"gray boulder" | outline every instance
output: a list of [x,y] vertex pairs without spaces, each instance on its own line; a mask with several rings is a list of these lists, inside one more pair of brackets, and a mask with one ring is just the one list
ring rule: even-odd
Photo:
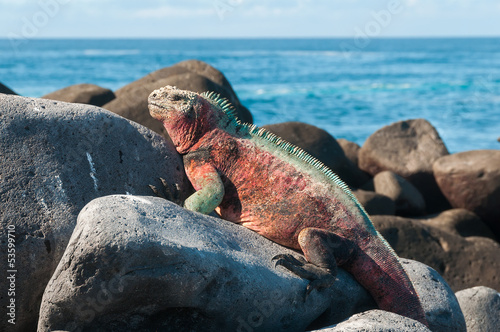
[[434,172],[438,185],[453,207],[458,208],[464,208],[472,211],[487,223],[500,240],[500,150],[474,150],[454,154],[442,157],[435,161],[433,165]]
[[412,319],[405,317],[399,315],[391,312],[379,310],[371,310],[354,315],[347,320],[335,325],[325,328],[311,331],[313,332],[357,332],[361,331],[366,332],[406,332],[410,331],[415,332],[430,332],[431,330],[421,323]]
[[377,193],[372,191],[368,191],[360,189],[352,191],[353,193],[369,215],[394,215],[396,210],[396,206],[394,201],[390,198],[382,194]]
[[113,329],[123,331],[153,330],[190,331],[258,331],[302,331],[320,316],[329,324],[343,320],[362,308],[373,308],[373,302],[364,289],[347,273],[341,270],[336,283],[329,289],[313,292],[304,300],[307,282],[281,267],[275,267],[271,257],[281,253],[295,253],[245,228],[226,221],[186,210],[168,201],[155,197],[114,195],[93,200],[80,213],[77,225],[65,253],[45,291],[41,308],[38,331],[65,330],[96,331]]
[[468,332],[483,332],[500,331],[500,293],[493,289],[481,286],[478,286],[460,291],[455,294],[459,302],[465,318]]
[[454,291],[481,285],[487,286],[495,289],[500,287],[500,281],[498,277],[498,271],[500,271],[500,245],[495,241],[489,238],[475,236],[463,237],[455,233],[448,232],[420,220],[386,215],[382,216],[377,215],[370,218],[377,229],[395,250],[399,256],[419,261],[437,270],[444,278]]
[[338,138],[337,141],[340,146],[344,152],[346,157],[355,165],[358,166],[359,161],[358,156],[359,151],[361,148],[358,144],[342,138]]
[[115,98],[114,93],[109,89],[105,88],[92,84],[76,84],[61,89],[48,94],[41,98],[67,102],[74,103],[79,103],[92,105],[97,106],[101,106],[109,102]]
[[[45,287],[61,258],[75,226],[78,213],[90,200],[104,195],[126,193],[143,195],[152,193],[147,184],[161,185],[158,176],[166,179],[172,192],[180,198],[188,194],[185,175],[180,157],[164,139],[150,130],[107,111],[91,106],[15,96],[0,95],[0,154],[2,158],[0,165],[0,224],[0,258],[3,263],[7,261],[7,240],[9,230],[14,228],[16,257],[14,268],[18,271],[16,275],[16,326],[8,325],[5,319],[0,320],[0,330],[19,331],[33,331],[36,327],[40,302]],[[5,309],[10,298],[6,296],[8,284],[3,282],[0,286],[0,306]],[[0,280],[6,280],[7,273],[5,268],[0,271]]]
[[435,181],[432,168],[434,161],[443,156],[449,154],[436,129],[427,121],[423,119],[411,119],[413,120],[400,121],[384,127],[378,130],[367,139],[359,151],[359,167],[373,176],[382,171],[389,170],[401,176],[413,184],[423,196],[429,213],[438,212],[449,208],[449,204],[441,192]]
[[420,297],[429,324],[429,328],[433,331],[440,331],[444,332],[449,331],[466,331],[465,320],[457,299],[451,288],[439,273],[430,267],[424,264],[405,259],[401,259],[403,265],[409,276],[417,276],[412,278],[413,285]]
[[426,208],[424,199],[419,191],[409,182],[400,176],[391,171],[382,171],[374,176],[373,180],[373,184],[375,192],[386,196],[392,199],[395,204],[395,212],[397,215],[408,216],[424,215]]
[[[165,200],[154,197],[114,195],[99,198],[89,203],[79,215],[78,222],[66,251],[45,291],[41,308],[38,331],[62,330],[97,331],[105,329],[125,330],[220,331],[230,330],[249,331],[303,331],[307,328],[318,328],[340,322],[356,313],[375,308],[373,301],[366,291],[346,272],[340,268],[336,283],[331,288],[313,292],[304,299],[307,282],[281,267],[275,267],[271,257],[283,253],[295,253],[245,228],[227,221],[191,212]],[[442,331],[462,331],[465,324],[454,295],[441,277],[432,269],[418,262],[401,260],[419,294],[431,328],[438,328]]]
[[462,237],[486,237],[495,240],[496,238],[494,234],[488,226],[474,213],[468,210],[459,208],[457,209],[452,209],[444,211],[436,215],[424,216],[419,219],[422,223]]

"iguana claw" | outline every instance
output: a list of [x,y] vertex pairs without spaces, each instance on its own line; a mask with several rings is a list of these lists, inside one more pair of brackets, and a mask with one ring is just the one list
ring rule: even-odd
[[156,196],[161,198],[166,199],[163,194],[164,193],[159,192],[157,188],[153,185],[148,185],[153,192]]
[[308,296],[314,289],[319,290],[330,287],[335,281],[335,277],[328,269],[322,268],[308,262],[304,257],[300,256],[298,258],[290,254],[280,254],[273,257],[272,260],[276,260],[275,266],[281,265],[296,275],[311,282],[306,287],[305,300],[306,300]]
[[159,177],[158,179],[161,181],[163,190],[162,191],[158,190],[156,186],[152,185],[148,185],[156,196],[173,202],[178,203],[178,196],[176,192],[172,193],[170,186],[164,178]]

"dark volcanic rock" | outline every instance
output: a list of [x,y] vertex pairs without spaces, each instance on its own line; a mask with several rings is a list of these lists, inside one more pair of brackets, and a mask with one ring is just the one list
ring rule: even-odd
[[468,332],[483,332],[500,331],[500,295],[496,290],[489,288],[480,286],[463,290],[456,293],[456,296],[459,302],[465,318]]
[[298,122],[286,122],[262,126],[267,130],[279,136],[289,142],[301,148],[322,162],[331,169],[347,184],[352,187],[358,187],[368,181],[369,177],[347,158],[342,149],[333,136],[324,130],[309,124]]
[[474,213],[465,209],[451,209],[434,216],[423,217],[419,220],[423,223],[430,226],[436,227],[442,230],[464,237],[478,236],[481,237],[487,237],[495,240],[496,238],[490,228]]
[[412,184],[393,172],[389,171],[382,171],[374,176],[373,181],[375,192],[386,196],[392,199],[395,203],[395,212],[397,215],[408,216],[416,216],[425,214],[425,201],[421,194]]
[[153,72],[144,77],[125,86],[114,92],[117,98],[102,107],[143,125],[167,137],[167,134],[161,123],[150,116],[147,104],[147,99],[149,95],[153,90],[169,85],[175,86],[180,89],[193,91],[199,93],[207,91],[214,91],[230,101],[236,109],[238,117],[244,122],[252,123],[253,121],[251,114],[240,102],[236,94],[223,74],[218,70],[204,62],[196,60],[188,60],[176,64]]
[[338,138],[337,142],[340,146],[344,152],[345,156],[355,165],[358,166],[359,160],[358,155],[359,151],[361,148],[358,144],[347,140],[342,138]]
[[442,191],[453,207],[467,209],[473,212],[486,222],[500,240],[500,150],[476,150],[453,154],[436,160],[433,166],[435,176],[438,184]]
[[375,226],[384,237],[395,250],[399,256],[419,261],[436,269],[449,284],[454,291],[481,285],[493,288],[500,288],[500,279],[498,273],[500,269],[500,245],[492,239],[481,237],[469,237],[465,238],[427,225],[418,220],[392,216],[372,216],[371,218]]
[[372,299],[347,272],[340,269],[337,282],[329,289],[314,291],[303,301],[307,282],[281,267],[276,267],[272,257],[281,253],[295,253],[239,225],[186,210],[168,201],[154,197],[113,195],[94,200],[83,209],[78,218],[78,222],[66,251],[45,292],[40,312],[39,331],[64,330],[79,327],[86,331],[95,331],[101,328],[128,331],[162,331],[166,330],[185,331],[234,331],[239,330],[302,331],[319,316],[331,324],[342,320],[363,308],[371,308]]
[[8,87],[1,83],[0,84],[0,93],[4,94],[13,95],[17,95],[17,93],[16,93]]
[[363,206],[369,215],[394,215],[395,213],[396,205],[392,199],[384,195],[369,191],[359,189],[353,191],[354,194],[359,201]]
[[101,106],[109,102],[115,98],[114,93],[109,89],[103,88],[99,86],[92,84],[78,84],[69,86],[59,90],[55,91],[44,96],[41,98],[55,100],[66,102],[75,103],[89,104],[90,105]]
[[[247,123],[253,123],[253,119],[251,114],[241,103],[231,85],[222,72],[221,72],[203,61],[195,60],[187,60],[178,63],[171,67],[178,67],[187,69],[188,71],[205,77],[222,87],[219,91],[211,90],[201,90],[201,88],[197,86],[192,87],[200,90],[190,90],[196,92],[213,91],[217,92],[230,101],[232,105],[236,107],[237,114],[240,120]],[[178,89],[185,89],[178,85]]]
[[[2,158],[0,165],[0,239],[0,260],[7,263],[7,225],[15,228],[16,246],[16,257],[15,268],[19,271],[16,276],[16,326],[10,326],[5,318],[0,321],[0,331],[33,331],[36,325],[42,294],[65,249],[74,228],[78,214],[85,204],[95,198],[108,194],[127,193],[143,195],[152,193],[147,184],[161,185],[158,177],[165,178],[175,193],[176,183],[181,191],[180,196],[186,196],[185,176],[181,159],[175,150],[160,136],[148,129],[105,110],[92,106],[5,95],[0,95],[0,154]],[[6,284],[2,281],[0,306],[5,309],[8,301]],[[6,280],[6,267],[0,273],[0,279]]]
[[416,119],[397,122],[380,129],[370,136],[363,145],[359,152],[359,167],[373,176],[382,171],[389,170],[401,176],[411,182],[420,192],[423,196],[429,213],[438,212],[449,208],[449,204],[444,197],[437,185],[433,175],[432,164],[439,158],[448,154],[447,149],[433,126],[427,121],[423,119]]

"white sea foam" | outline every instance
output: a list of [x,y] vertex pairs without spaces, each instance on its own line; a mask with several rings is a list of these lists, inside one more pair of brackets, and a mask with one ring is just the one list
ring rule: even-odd
[[83,51],[83,54],[87,56],[115,56],[132,55],[136,55],[141,53],[142,52],[138,49],[121,49],[123,50],[117,49],[87,49]]

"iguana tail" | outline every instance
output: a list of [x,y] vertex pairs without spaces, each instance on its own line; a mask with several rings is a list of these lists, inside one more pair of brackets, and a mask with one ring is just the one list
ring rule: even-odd
[[387,248],[378,238],[373,238],[370,245],[356,253],[352,259],[343,266],[349,272],[369,291],[381,309],[393,312],[416,320],[428,326],[424,311],[418,295],[401,263],[395,254],[388,255]]

